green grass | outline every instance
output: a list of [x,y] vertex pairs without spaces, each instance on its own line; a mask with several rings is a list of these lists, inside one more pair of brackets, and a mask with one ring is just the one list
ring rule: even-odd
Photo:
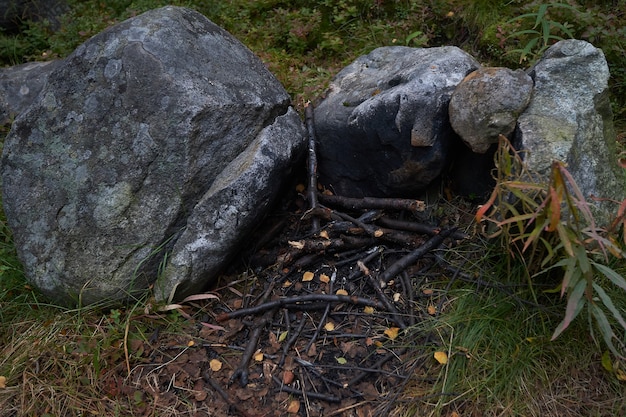
[[[489,286],[456,280],[448,291],[448,279],[439,284],[446,299],[444,312],[419,329],[436,335],[439,348],[451,353],[448,365],[439,365],[430,358],[431,374],[408,384],[393,415],[436,415],[525,416],[626,415],[623,382],[601,366],[602,348],[590,336],[586,318],[582,315],[554,342],[548,341],[563,315],[565,303],[539,285],[533,294],[524,285],[529,278],[527,271],[504,256],[505,250],[479,240],[454,249],[450,256],[460,261],[467,273],[493,284]],[[167,4],[193,7],[229,31],[256,53],[285,86],[298,109],[322,95],[333,75],[355,58],[380,46],[392,45],[408,44],[414,46],[459,45],[485,64],[515,67],[529,40],[509,36],[534,24],[515,17],[538,11],[536,2],[482,0],[471,3],[454,0],[431,2],[412,0],[373,1],[359,0],[270,0],[124,1],[70,0],[71,12],[64,18],[62,29],[53,34],[45,24],[25,22],[19,35],[0,34],[0,66],[63,57],[84,41],[109,26],[147,10]],[[125,396],[103,395],[114,391],[114,376],[128,374],[128,365],[142,359],[133,348],[147,341],[155,328],[183,341],[191,330],[177,311],[157,314],[147,298],[123,309],[102,306],[69,310],[50,305],[26,282],[5,224],[0,222],[0,376],[7,377],[7,388],[0,389],[0,409],[11,415],[134,415],[143,400],[131,393]],[[600,5],[590,1],[577,3],[579,14],[569,10],[553,11],[549,19],[568,23],[573,34],[603,48],[611,69],[612,102],[620,137],[624,138],[626,109],[626,3],[606,2]],[[626,295],[618,290],[610,293],[616,305],[626,306]],[[541,308],[519,303],[519,298],[542,304]],[[171,415],[167,409],[155,410],[154,415]],[[5,136],[9,127],[0,125],[0,136]],[[614,265],[624,276],[626,265]],[[415,346],[417,356],[425,347]]]

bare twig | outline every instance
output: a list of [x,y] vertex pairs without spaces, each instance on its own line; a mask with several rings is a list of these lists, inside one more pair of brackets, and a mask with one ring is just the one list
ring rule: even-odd
[[[305,118],[308,135],[308,191],[307,196],[309,203],[310,210],[315,210],[317,207],[317,168],[316,145],[316,139],[314,121],[314,110],[312,105],[310,102],[305,105]],[[312,233],[316,233],[320,228],[320,219],[314,216],[311,221]]]
[[273,376],[275,382],[280,385],[279,391],[287,392],[287,393],[304,396],[308,397],[308,398],[321,400],[333,403],[337,403],[341,401],[341,398],[334,396],[330,394],[325,394],[313,392],[305,391],[289,387],[284,385],[277,377]]
[[325,294],[308,294],[308,295],[289,297],[271,301],[251,308],[237,310],[232,312],[219,314],[216,319],[219,323],[228,320],[238,318],[243,316],[256,314],[279,307],[285,307],[289,308],[295,306],[303,310],[312,302],[316,302],[347,303],[357,305],[370,306],[382,310],[387,310],[381,302],[356,296]]
[[[376,222],[383,226],[394,229],[426,234],[432,236],[439,234],[442,230],[438,227],[421,223],[399,220],[386,217],[382,217]],[[462,240],[470,237],[466,234],[458,231],[455,231],[450,237],[454,239]]]
[[230,399],[228,395],[221,387],[217,382],[212,379],[206,370],[202,374],[203,380],[209,384],[226,402],[235,412],[243,417],[253,417],[240,407],[238,403]]
[[405,210],[413,212],[423,212],[426,206],[424,202],[419,200],[394,198],[376,198],[372,197],[354,198],[332,195],[318,194],[318,198],[322,203],[354,210],[359,209],[382,209]]
[[421,246],[398,260],[383,272],[379,277],[381,283],[385,284],[409,266],[413,264],[429,252],[439,247],[444,241],[448,237],[457,229],[453,228],[441,232],[440,234],[433,236]]

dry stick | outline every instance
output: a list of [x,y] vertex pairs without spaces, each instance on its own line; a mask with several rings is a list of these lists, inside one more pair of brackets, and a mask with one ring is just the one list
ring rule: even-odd
[[439,247],[444,241],[448,237],[456,231],[456,228],[451,228],[433,236],[418,248],[401,258],[384,271],[379,277],[381,284],[386,284],[394,277],[421,258],[429,252]]
[[202,374],[203,380],[209,384],[226,402],[236,413],[244,417],[253,417],[249,414],[238,405],[238,403],[230,399],[228,395],[221,387],[217,382],[212,379],[206,370]]
[[[251,334],[245,349],[242,355],[241,360],[239,365],[230,378],[231,384],[235,379],[239,379],[241,387],[247,386],[249,373],[248,369],[249,363],[255,351],[263,329],[266,324],[271,321],[273,316],[276,312],[276,308],[268,310],[261,318],[254,323],[255,326]],[[274,287],[274,281],[272,281],[265,290],[260,299],[260,303],[264,303],[269,297]]]
[[264,329],[265,325],[271,322],[273,316],[278,308],[267,310],[265,313],[259,320],[254,323],[255,326],[251,334],[242,357],[239,367],[238,367],[230,378],[231,383],[238,378],[241,386],[244,387],[248,384],[248,379],[249,373],[248,369],[249,363],[256,350],[257,345],[261,335],[262,330]]
[[334,205],[349,209],[383,209],[406,210],[414,212],[423,212],[425,209],[425,202],[418,200],[394,198],[376,198],[372,197],[354,198],[332,195],[318,194],[318,198],[323,204]]
[[[391,228],[425,234],[432,236],[439,234],[442,230],[437,227],[421,223],[400,220],[383,217],[377,221],[383,226]],[[457,231],[450,236],[454,239],[463,240],[469,237],[467,234]]]
[[328,402],[337,403],[341,401],[341,398],[328,394],[323,394],[314,392],[310,392],[292,388],[284,385],[276,376],[272,376],[275,382],[280,385],[279,391],[287,392],[288,393],[298,395],[305,396],[309,398],[322,400]]
[[294,333],[287,341],[285,344],[281,358],[278,364],[279,367],[282,367],[285,361],[288,352],[292,345],[294,345],[303,329],[306,321],[305,317],[303,316],[298,327]]
[[407,349],[406,348],[402,348],[395,352],[391,352],[386,355],[374,364],[371,369],[363,371],[347,383],[346,387],[353,386],[357,384],[365,377],[371,373],[377,372],[384,364],[395,357],[399,357],[405,353]]
[[[316,145],[316,139],[314,123],[314,109],[309,101],[305,106],[305,118],[308,135],[308,172],[309,176],[308,181],[308,197],[310,209],[314,210],[318,207],[317,194],[317,168]],[[313,215],[312,222],[312,233],[317,233],[320,228],[320,219]]]
[[340,217],[353,223],[357,226],[365,231],[368,235],[388,241],[396,243],[414,245],[416,240],[414,235],[405,233],[399,231],[388,229],[382,229],[374,225],[367,224],[347,214],[339,212],[334,212]]
[[349,303],[355,305],[359,305],[370,306],[381,310],[386,311],[385,305],[378,301],[355,296],[340,295],[332,294],[309,294],[307,295],[290,297],[286,298],[282,298],[252,307],[238,310],[227,313],[221,313],[215,319],[220,322],[248,315],[252,315],[260,313],[280,307],[290,307],[295,306],[299,307],[303,310],[306,309],[308,303],[319,301],[335,303]]

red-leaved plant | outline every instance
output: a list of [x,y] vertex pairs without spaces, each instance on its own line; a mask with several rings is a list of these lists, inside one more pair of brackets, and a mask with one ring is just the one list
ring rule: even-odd
[[626,291],[626,279],[611,266],[615,261],[626,257],[626,199],[618,204],[617,215],[607,228],[599,227],[594,218],[591,206],[562,162],[552,162],[550,179],[542,180],[527,169],[519,152],[515,150],[505,137],[501,135],[496,160],[497,174],[495,187],[488,201],[477,210],[476,220],[484,224],[491,237],[501,237],[513,256],[524,261],[532,278],[558,268],[564,272],[560,286],[561,296],[567,295],[567,303],[564,317],[553,333],[552,340],[558,337],[586,306],[592,335],[596,327],[610,351],[620,359],[624,359],[626,354],[626,321],[607,290]]

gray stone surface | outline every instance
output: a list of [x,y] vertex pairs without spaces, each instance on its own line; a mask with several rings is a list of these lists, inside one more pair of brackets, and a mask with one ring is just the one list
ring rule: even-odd
[[49,75],[48,82],[36,101],[16,119],[4,147],[2,159],[2,187],[4,207],[27,278],[55,301],[67,304],[123,300],[155,283],[156,296],[166,298],[177,289],[176,298],[204,288],[232,257],[249,230],[264,214],[264,210],[276,195],[288,168],[300,156],[306,141],[301,120],[291,108],[289,96],[263,63],[237,40],[196,12],[178,7],[166,7],[148,12],[110,28],[83,44]]
[[57,59],[57,61],[37,62],[32,62],[7,68],[0,69],[0,124],[5,124],[10,123],[13,118],[32,104],[42,89],[46,81],[49,74],[63,62]]
[[491,146],[498,143],[498,139],[500,134],[508,137],[515,129],[518,117],[528,104],[530,100],[533,87],[533,79],[522,70],[515,71],[505,68],[483,67],[467,76],[456,88],[452,95],[449,106],[449,116],[452,127],[473,152],[482,154],[488,151]]
[[[587,42],[579,40],[566,40],[559,42],[547,50],[540,60],[528,71],[535,83],[532,99],[527,108],[518,119],[518,127],[515,144],[517,148],[525,151],[525,161],[530,169],[548,178],[552,162],[556,160],[567,163],[570,171],[587,199],[592,196],[622,200],[626,195],[626,183],[623,169],[618,166],[615,155],[615,137],[608,88],[609,70],[603,52]],[[602,214],[615,207],[604,205],[600,209],[600,221],[606,221]]]
[[358,59],[341,71],[331,83],[328,93],[315,110],[315,124],[319,143],[318,154],[320,182],[341,195],[356,197],[367,196],[411,196],[421,191],[440,175],[451,158],[450,149],[458,138],[450,126],[448,119],[448,104],[453,90],[466,75],[480,66],[474,58],[456,47],[422,48],[394,47],[381,47]]

